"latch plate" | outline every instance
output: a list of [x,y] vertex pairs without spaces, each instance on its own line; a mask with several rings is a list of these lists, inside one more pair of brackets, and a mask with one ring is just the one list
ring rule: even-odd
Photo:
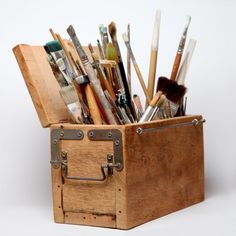
[[120,172],[123,168],[123,152],[122,135],[121,131],[117,129],[91,129],[93,130],[89,130],[87,133],[88,138],[93,141],[113,141],[114,159],[114,164],[116,165],[115,169]]

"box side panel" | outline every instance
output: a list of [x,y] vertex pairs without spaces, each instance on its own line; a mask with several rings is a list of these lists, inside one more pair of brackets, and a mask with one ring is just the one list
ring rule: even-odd
[[26,84],[29,92],[31,96],[38,115],[40,120],[43,127],[46,127],[52,124],[58,123],[63,121],[67,121],[70,119],[68,114],[67,109],[59,93],[60,88],[54,76],[49,64],[47,60],[46,52],[42,46],[18,45],[13,50]]
[[157,218],[180,209],[184,208],[201,201],[204,199],[204,178],[203,143],[203,131],[202,124],[197,125],[171,126],[174,124],[191,121],[195,118],[202,118],[198,116],[196,117],[185,117],[181,119],[173,119],[166,121],[161,124],[156,123],[148,124],[141,124],[142,129],[163,126],[158,130],[150,130],[150,132],[144,132],[140,134],[135,133],[138,126],[130,126],[126,128],[125,135],[126,139],[125,144],[126,157],[127,211],[127,223],[126,228],[130,228],[143,223]]

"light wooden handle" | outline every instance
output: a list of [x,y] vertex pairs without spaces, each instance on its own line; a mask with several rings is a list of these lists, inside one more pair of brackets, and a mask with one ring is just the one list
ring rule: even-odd
[[[149,75],[148,82],[148,88],[147,86],[148,93],[150,97],[151,100],[153,97],[155,82],[156,69],[157,57],[157,50],[153,50],[152,48],[150,59]],[[149,105],[147,100],[146,103],[146,108]]]
[[133,64],[139,80],[144,93],[148,102],[148,105],[151,101],[151,100],[147,89],[141,73],[137,64]]
[[70,56],[66,46],[64,42],[59,33],[57,33],[55,34],[57,39],[61,45],[61,46],[63,49],[70,64],[71,68],[75,69],[74,68],[74,64]]
[[85,90],[86,96],[87,101],[91,116],[94,122],[94,124],[102,124],[102,121],[98,106],[95,98],[91,87],[90,84],[88,84],[85,86]]
[[150,106],[155,107],[162,94],[162,92],[160,91],[158,91],[153,98],[150,103]]
[[175,59],[173,66],[171,75],[170,80],[175,80],[178,72],[182,56],[182,52],[181,54],[179,53],[177,53]]
[[49,30],[54,40],[57,40],[57,38],[52,28],[49,29]]

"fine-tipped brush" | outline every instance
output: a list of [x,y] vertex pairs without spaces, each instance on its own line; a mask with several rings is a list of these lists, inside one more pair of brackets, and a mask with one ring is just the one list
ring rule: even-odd
[[81,60],[83,64],[85,70],[87,74],[99,101],[101,104],[103,108],[107,118],[108,119],[110,124],[115,124],[117,123],[111,109],[110,105],[105,96],[101,86],[100,82],[97,78],[97,76],[93,68],[93,67],[89,61],[87,56],[78,38],[72,25],[70,25],[67,29],[67,31],[72,40],[72,41]]
[[[155,81],[156,72],[156,68],[158,56],[159,37],[160,26],[161,18],[161,11],[157,9],[156,13],[153,31],[151,47],[150,62],[149,71],[148,84],[147,88],[150,98],[151,99],[152,99],[154,91]],[[146,101],[146,108],[148,105],[148,101]]]
[[148,92],[143,78],[140,70],[137,63],[131,48],[130,44],[128,40],[128,37],[126,33],[124,33],[123,36],[124,41],[127,48],[130,54],[130,56],[134,66],[136,72],[142,88],[148,102],[149,104],[151,101],[151,100]]
[[[131,96],[132,96],[131,83],[131,60],[130,55],[128,49],[127,52],[127,75],[128,85]],[[128,24],[127,29],[127,34],[129,42],[130,44],[130,24]]]
[[135,114],[134,110],[132,106],[131,100],[131,96],[129,90],[129,89],[125,72],[124,67],[120,50],[119,45],[117,39],[117,34],[116,36],[117,31],[116,26],[114,22],[111,22],[108,27],[109,29],[109,33],[111,37],[112,41],[113,44],[116,50],[118,57],[118,64],[120,71],[124,87],[125,91],[125,95],[127,99],[127,105],[129,108],[133,116],[135,116]]
[[99,52],[101,59],[105,59],[105,52],[103,50],[99,40],[97,40],[97,44],[99,51]]
[[176,78],[176,76],[178,72],[182,56],[186,40],[188,29],[189,25],[191,21],[191,17],[189,16],[187,16],[185,26],[184,31],[181,37],[178,48],[177,52],[173,66],[170,78],[170,80],[175,80]]
[[60,93],[64,102],[68,108],[69,111],[74,122],[79,123],[83,123],[82,109],[81,106],[79,99],[75,90],[74,87],[69,85],[70,86],[68,86],[61,88]]

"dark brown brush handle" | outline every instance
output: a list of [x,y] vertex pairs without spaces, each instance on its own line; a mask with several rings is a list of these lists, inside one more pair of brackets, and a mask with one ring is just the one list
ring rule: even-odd
[[182,53],[177,53],[175,59],[172,70],[170,80],[175,80],[177,75],[177,74],[180,64],[182,56]]

